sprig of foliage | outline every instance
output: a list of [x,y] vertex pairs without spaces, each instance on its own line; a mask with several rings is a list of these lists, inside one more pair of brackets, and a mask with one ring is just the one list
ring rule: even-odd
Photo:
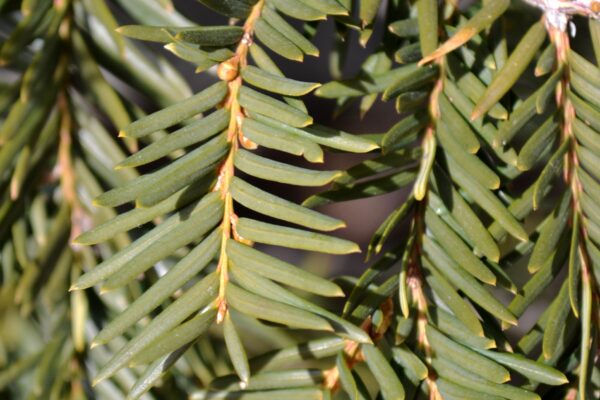
[[[323,296],[341,296],[342,292],[338,286],[252,248],[254,242],[335,254],[358,252],[358,247],[351,242],[311,231],[237,217],[234,202],[267,216],[314,230],[329,231],[344,226],[343,222],[300,206],[259,189],[239,176],[241,171],[251,177],[293,185],[322,186],[334,179],[341,172],[306,169],[268,159],[251,151],[260,145],[302,157],[313,163],[323,161],[322,146],[353,152],[367,152],[378,147],[369,140],[314,125],[302,101],[297,99],[320,85],[287,79],[260,45],[285,58],[301,62],[305,54],[317,55],[319,51],[281,16],[281,12],[303,20],[323,19],[328,13],[347,14],[346,10],[336,2],[313,2],[316,9],[288,1],[260,1],[251,2],[204,2],[208,6],[229,17],[243,19],[242,26],[179,27],[124,26],[119,32],[133,38],[161,42],[176,55],[197,65],[198,72],[217,64],[218,82],[189,98],[136,121],[121,130],[120,137],[139,139],[161,129],[180,128],[121,162],[119,168],[142,166],[167,155],[176,149],[197,145],[195,149],[155,170],[107,192],[95,200],[98,205],[114,207],[135,201],[137,207],[77,238],[79,244],[94,244],[169,213],[167,218],[132,243],[80,277],[71,289],[84,289],[103,282],[102,291],[121,288],[179,249],[192,245],[189,253],[104,328],[93,341],[93,345],[105,344],[126,331],[172,296],[177,298],[133,336],[98,373],[94,382],[102,381],[130,363],[151,363],[134,387],[130,397],[137,398],[159,378],[165,363],[171,364],[214,323],[223,324],[225,345],[241,386],[252,388],[254,382],[239,331],[238,314],[295,328],[334,332],[357,342],[370,342],[370,338],[361,330],[330,312],[294,294],[280,284]],[[282,101],[255,89],[282,96]],[[175,293],[182,287],[188,288],[180,295]],[[192,117],[213,110],[208,116]]]
[[[560,366],[568,357],[568,348],[576,348],[577,361],[570,359],[570,368],[560,370],[580,376],[576,391],[581,399],[594,397],[591,380],[598,311],[593,309],[595,287],[588,250],[581,244],[589,234],[579,221],[586,214],[572,198],[585,191],[575,171],[587,177],[588,184],[596,184],[586,171],[593,170],[595,164],[588,152],[587,167],[578,160],[586,147],[573,140],[573,123],[590,134],[594,117],[574,117],[592,109],[581,100],[575,107],[568,57],[586,63],[588,73],[598,69],[568,48],[568,35],[544,21],[535,23],[508,55],[506,37],[490,24],[507,10],[510,2],[488,2],[455,28],[445,27],[451,37],[438,48],[438,26],[429,18],[402,19],[389,24],[390,32],[403,38],[399,50],[383,48],[388,54],[395,50],[395,60],[409,65],[376,74],[363,72],[355,79],[327,84],[317,90],[319,95],[332,98],[362,97],[361,103],[378,92],[384,100],[395,98],[397,110],[406,114],[381,139],[384,155],[352,167],[334,189],[309,199],[304,203],[311,206],[372,196],[397,190],[412,183],[413,189],[409,199],[391,214],[379,228],[370,245],[370,254],[378,254],[396,226],[409,223],[408,235],[354,283],[344,312],[352,321],[352,310],[360,308],[376,278],[399,262],[399,284],[392,277],[380,286],[380,302],[399,291],[398,305],[404,317],[417,320],[413,328],[397,318],[378,315],[376,329],[397,333],[379,346],[389,350],[398,339],[398,332],[425,364],[411,365],[411,382],[403,382],[415,393],[424,379],[430,396],[444,398],[483,398],[486,394],[507,398],[540,398],[532,392],[541,384],[560,386],[569,381],[564,375],[546,366]],[[515,353],[491,318],[496,318],[504,330],[513,324],[559,272],[563,264],[569,271],[560,293],[531,333],[523,337],[519,351],[534,358],[536,345],[543,341],[543,353],[536,364]],[[546,40],[546,24],[550,28],[551,46],[539,57],[536,75],[550,75],[527,99],[507,109],[504,101]],[[528,263],[530,273],[536,273],[520,292],[503,267]],[[567,188],[558,203],[550,199],[550,188],[559,172],[566,171]],[[501,364],[528,378],[531,383],[519,389],[502,384],[511,377]],[[485,288],[488,284],[516,294],[507,308]],[[417,16],[432,15],[438,2],[418,1],[415,6]],[[540,217],[534,212],[545,197],[555,206],[535,229]],[[533,185],[525,189],[512,183],[533,167]],[[579,329],[569,314],[569,301],[576,315],[585,308]],[[429,70],[412,63],[422,57],[420,66],[433,61],[437,68]],[[455,10],[449,5],[439,14],[452,15]],[[454,362],[459,358],[472,360],[458,366]],[[571,167],[562,168],[563,159],[570,160]],[[544,160],[548,163],[541,170],[534,168]],[[420,141],[421,152],[415,152],[415,141]],[[352,385],[345,384],[344,389],[352,393]],[[564,386],[552,391],[566,393]],[[491,347],[511,353],[491,351]],[[366,315],[353,321],[359,324]],[[533,227],[531,235],[524,227]]]

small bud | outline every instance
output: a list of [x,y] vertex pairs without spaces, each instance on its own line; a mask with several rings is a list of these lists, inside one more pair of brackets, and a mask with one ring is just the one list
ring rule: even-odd
[[257,144],[241,134],[239,136],[239,141],[243,148],[250,150],[254,150],[258,148],[258,144]]
[[218,304],[218,311],[216,319],[217,324],[221,324],[224,320],[228,310],[227,302],[223,299],[221,299]]
[[218,66],[217,71],[218,76],[221,80],[229,82],[235,79],[238,75],[238,64],[237,59],[233,58],[223,62]]

